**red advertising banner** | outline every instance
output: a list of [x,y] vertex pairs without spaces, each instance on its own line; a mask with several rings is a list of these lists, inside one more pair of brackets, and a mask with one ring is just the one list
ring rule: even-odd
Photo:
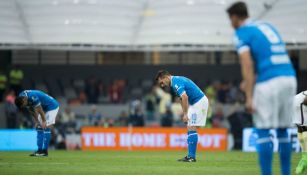
[[[88,127],[84,127],[81,132],[81,136],[82,150],[185,150],[187,146],[186,137],[187,139],[187,130],[184,128],[110,128]],[[223,151],[227,150],[227,129],[221,128],[217,129],[198,129],[198,150]]]

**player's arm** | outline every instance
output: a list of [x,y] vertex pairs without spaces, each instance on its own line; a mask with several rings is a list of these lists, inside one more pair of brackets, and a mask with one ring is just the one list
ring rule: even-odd
[[42,127],[45,128],[46,126],[46,120],[45,113],[42,108],[41,105],[39,105],[34,108],[35,110],[34,109],[35,113],[36,113],[40,115],[42,120]]
[[253,91],[255,79],[254,66],[254,64],[249,49],[245,49],[245,50],[239,52],[240,61],[241,67],[241,71],[244,84],[243,92],[244,90],[246,97],[246,106],[249,111],[252,112],[252,107]]
[[30,114],[33,118],[36,124],[39,122],[38,119],[38,114],[36,113],[34,108],[32,107],[30,107],[28,111],[29,111]]
[[187,113],[188,115],[188,105],[189,107],[188,101],[188,97],[186,93],[185,92],[180,96],[181,100],[181,104],[183,112],[183,120],[184,122],[188,122]]

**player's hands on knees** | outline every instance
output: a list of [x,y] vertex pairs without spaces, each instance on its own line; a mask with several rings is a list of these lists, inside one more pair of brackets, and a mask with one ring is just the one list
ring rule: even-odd
[[251,99],[246,99],[245,105],[247,112],[252,113],[254,112],[253,104],[253,100]]
[[189,122],[187,121],[189,120],[187,115],[183,115],[182,121],[185,123]]
[[44,129],[46,129],[47,128],[46,121],[42,121],[41,127]]

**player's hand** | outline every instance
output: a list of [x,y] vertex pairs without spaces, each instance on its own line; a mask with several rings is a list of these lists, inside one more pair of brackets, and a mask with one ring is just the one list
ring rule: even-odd
[[241,91],[244,91],[246,86],[246,85],[245,81],[241,81],[240,86],[239,87]]
[[182,119],[183,122],[185,123],[189,122],[187,121],[189,120],[187,115],[184,115]]
[[40,123],[35,121],[34,126],[36,128],[38,128],[40,124],[38,124]]
[[253,100],[251,99],[246,99],[245,105],[247,112],[252,113],[254,112],[253,104]]
[[46,121],[42,121],[41,127],[44,129],[46,129],[47,125],[46,126]]

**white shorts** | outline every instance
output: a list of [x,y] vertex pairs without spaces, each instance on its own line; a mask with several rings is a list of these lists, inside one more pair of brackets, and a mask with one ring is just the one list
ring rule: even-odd
[[300,125],[307,126],[307,106],[306,106],[302,104],[304,100],[307,96],[307,91],[304,91],[298,94],[294,97],[294,108],[293,123],[296,124]]
[[[49,126],[55,124],[56,119],[59,108],[56,108],[56,109],[49,111],[45,113],[46,121],[46,126]],[[38,114],[38,119],[41,125],[42,121],[41,116],[39,115]]]
[[293,114],[293,97],[295,96],[296,92],[297,85],[296,78],[292,77],[283,76],[281,77],[274,78],[264,82],[258,83],[255,86],[253,97],[253,104],[255,111],[253,115],[254,124],[257,128],[261,128],[265,129],[270,128],[284,128],[292,126],[291,117]]
[[188,126],[205,126],[206,122],[208,108],[209,102],[208,104],[208,100],[206,96],[202,97],[197,103],[194,104],[189,106],[188,111]]

